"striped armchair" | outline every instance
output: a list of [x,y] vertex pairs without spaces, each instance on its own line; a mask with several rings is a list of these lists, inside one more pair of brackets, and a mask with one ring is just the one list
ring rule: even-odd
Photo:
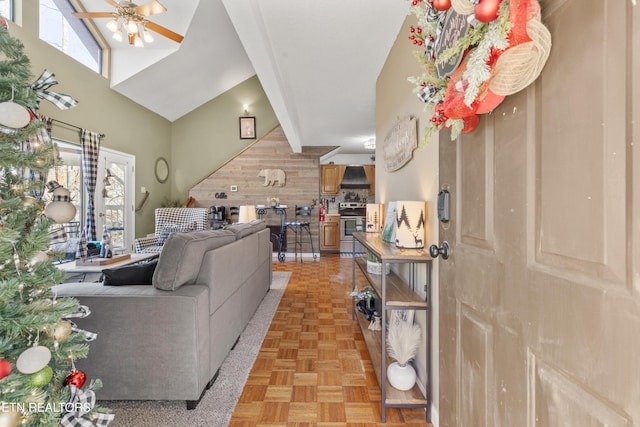
[[208,228],[208,212],[206,208],[157,208],[155,211],[155,231],[153,236],[142,237],[135,240],[135,247],[136,253],[159,253],[162,249],[163,244],[171,233],[176,232],[185,232],[199,230],[204,230]]

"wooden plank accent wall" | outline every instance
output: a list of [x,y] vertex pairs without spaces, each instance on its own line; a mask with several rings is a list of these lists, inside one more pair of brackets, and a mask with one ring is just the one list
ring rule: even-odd
[[[276,128],[197,184],[189,191],[189,195],[195,199],[195,207],[209,207],[213,205],[233,206],[267,204],[267,198],[278,197],[281,204],[286,204],[289,208],[287,212],[289,219],[293,219],[294,206],[316,204],[311,219],[311,228],[315,251],[319,253],[319,188],[320,184],[319,157],[327,152],[328,147],[310,147],[299,154],[293,152],[281,127]],[[277,185],[264,186],[265,180],[257,174],[263,169],[282,169],[286,176],[285,185],[281,187]],[[279,218],[270,209],[266,219],[268,224],[278,224]],[[288,251],[293,252],[293,233],[288,233]],[[227,194],[227,199],[216,199],[214,194],[223,192]],[[305,244],[302,251],[310,254],[311,248]],[[230,192],[231,185],[237,185],[237,192]]]

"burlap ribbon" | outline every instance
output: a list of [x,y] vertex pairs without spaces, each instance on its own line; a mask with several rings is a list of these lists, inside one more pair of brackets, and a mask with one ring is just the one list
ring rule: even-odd
[[469,15],[475,12],[475,2],[472,0],[451,0],[451,6],[458,14],[463,15]]
[[538,78],[549,56],[551,47],[551,35],[549,31],[541,22],[538,2],[533,0],[531,4],[536,10],[536,14],[526,22],[526,32],[531,40],[517,45],[506,50],[497,60],[489,87],[491,91],[498,95],[507,96],[518,92],[528,86]]

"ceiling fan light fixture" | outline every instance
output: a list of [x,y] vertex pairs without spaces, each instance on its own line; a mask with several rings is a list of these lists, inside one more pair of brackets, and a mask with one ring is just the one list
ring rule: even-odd
[[106,26],[110,31],[116,33],[114,32],[118,31],[119,23],[118,19],[115,19],[114,17],[114,19],[108,22]]
[[150,43],[154,41],[154,39],[151,33],[146,29],[144,29],[143,34],[143,38],[146,43]]
[[118,29],[113,33],[112,38],[115,40],[119,42],[122,42],[123,38],[122,30]]
[[134,40],[134,46],[137,47],[141,48],[144,47],[144,44],[142,40],[139,35],[136,34]]
[[[82,19],[109,18],[106,28],[113,33],[112,38],[121,43],[126,35],[129,44],[142,47],[144,42],[149,43],[153,42],[154,38],[150,30],[178,43],[183,42],[184,36],[174,32],[167,28],[146,19],[149,16],[165,12],[168,10],[156,0],[151,0],[139,6],[130,1],[124,0],[104,0],[115,8],[115,12],[75,12],[71,15]],[[150,31],[147,29],[148,24]]]
[[126,28],[129,34],[137,34],[138,32],[138,22],[132,19],[126,22]]

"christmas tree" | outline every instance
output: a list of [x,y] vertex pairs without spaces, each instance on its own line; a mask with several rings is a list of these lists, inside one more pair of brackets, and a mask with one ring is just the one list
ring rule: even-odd
[[57,269],[44,251],[48,247],[51,222],[44,214],[44,175],[53,164],[55,147],[34,114],[38,106],[37,97],[29,82],[32,78],[29,59],[23,52],[23,44],[9,34],[4,21],[0,31],[0,426],[26,425],[33,426],[84,425],[77,422],[81,418],[91,425],[107,425],[113,417],[102,409],[93,406],[93,388],[100,386],[99,381],[93,381],[83,390],[86,374],[75,369],[74,360],[86,357],[89,347],[84,337],[92,335],[75,330],[68,318],[81,317],[88,310],[72,298],[56,298],[50,287],[64,280],[64,274]]

